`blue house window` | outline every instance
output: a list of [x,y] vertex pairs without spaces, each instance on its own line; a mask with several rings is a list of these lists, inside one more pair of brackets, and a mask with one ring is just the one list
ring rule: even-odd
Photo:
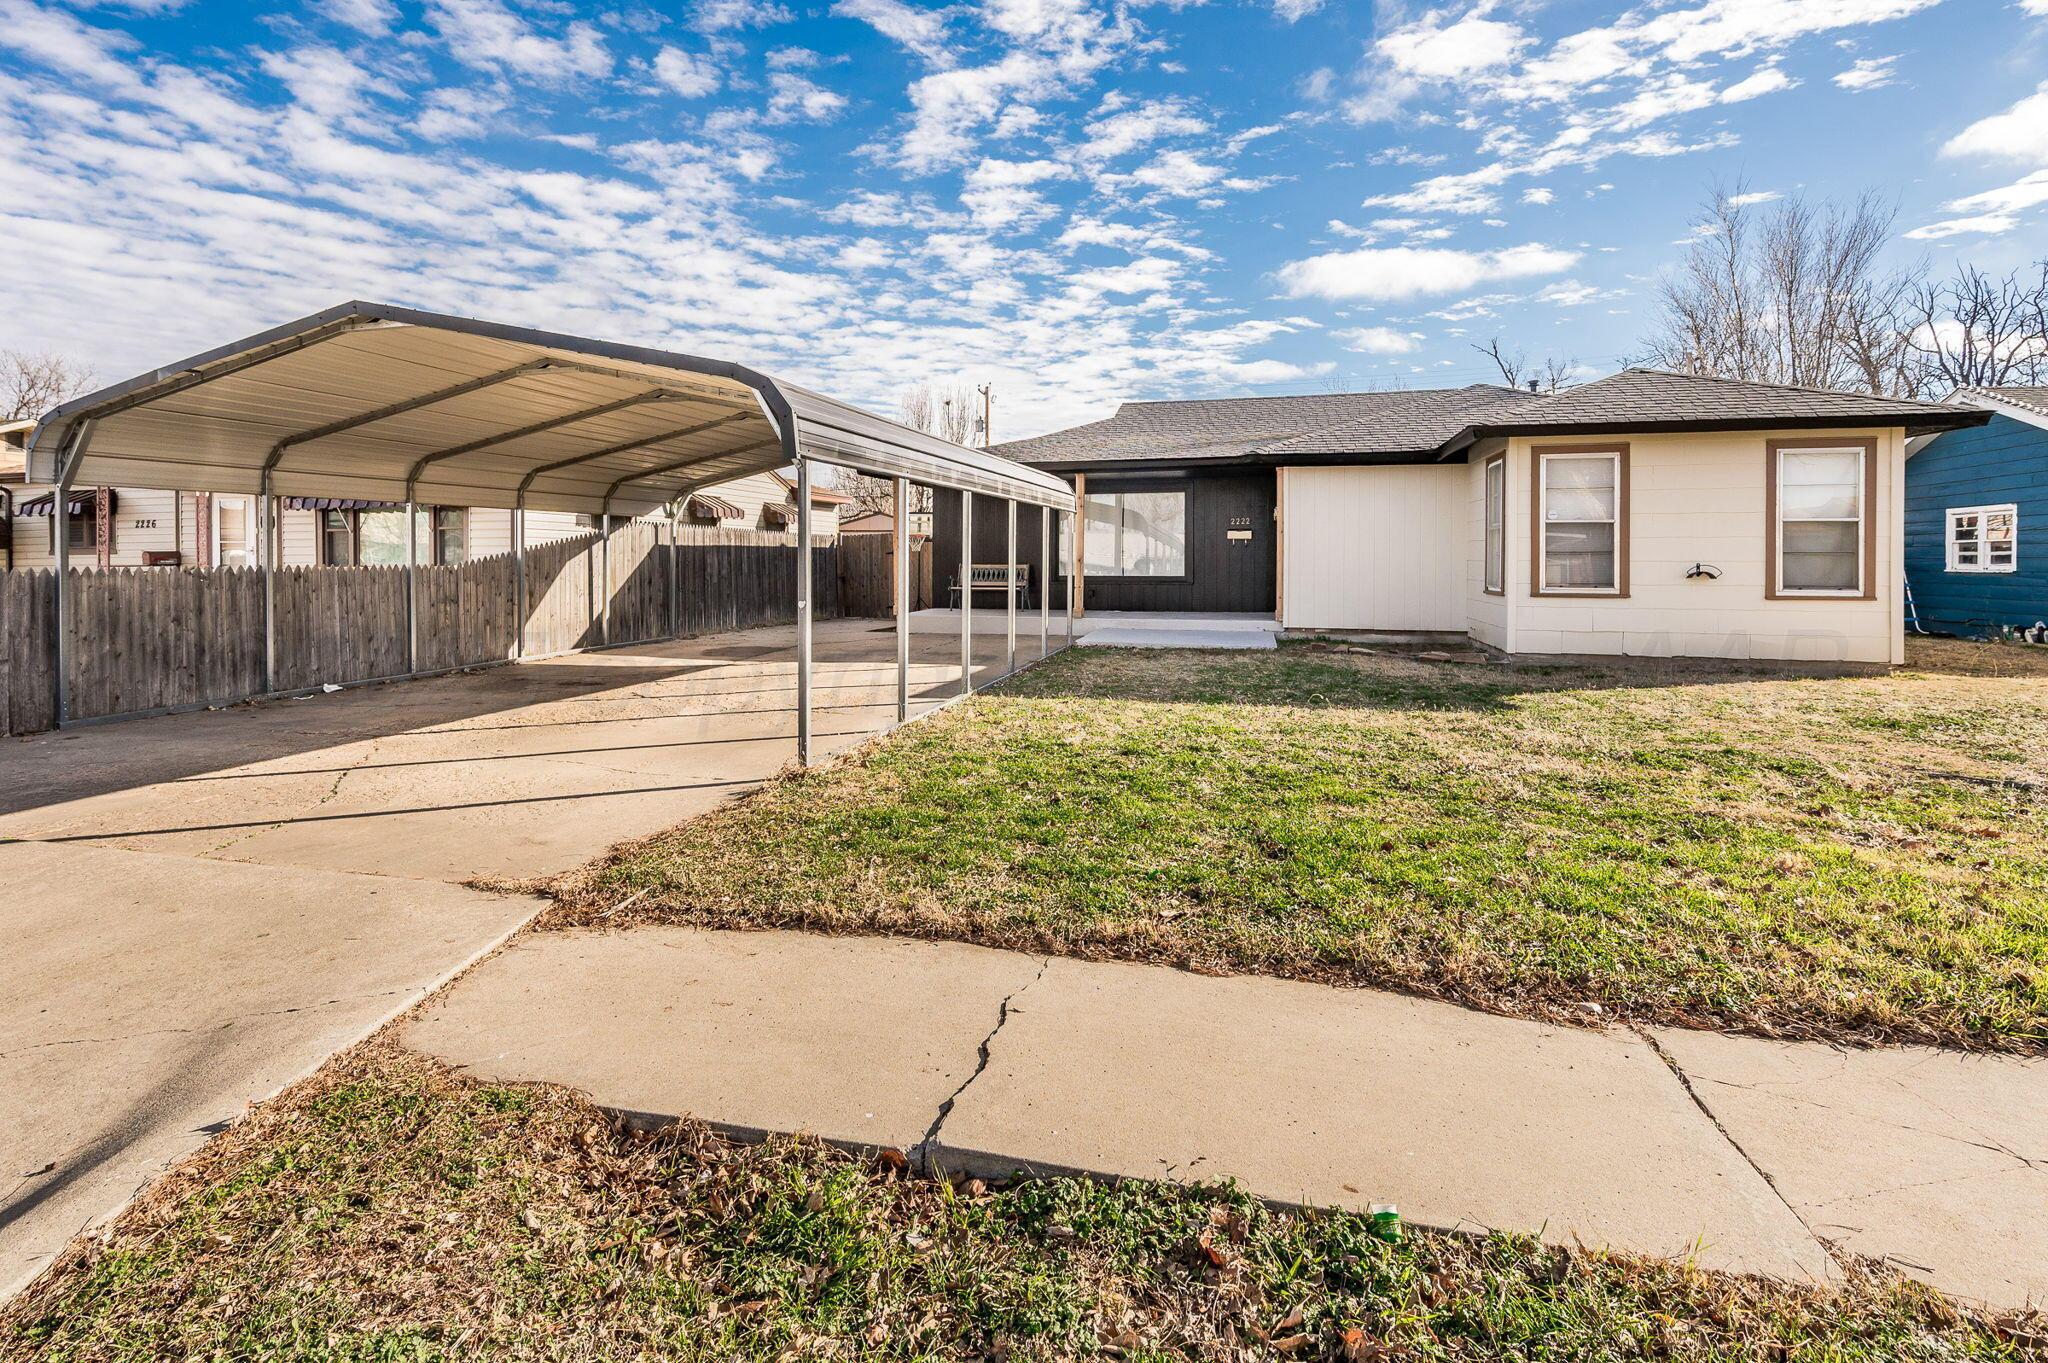
[[1949,509],[1947,513],[1947,571],[1957,573],[2011,573],[2017,571],[2017,508],[2014,503],[1988,506]]

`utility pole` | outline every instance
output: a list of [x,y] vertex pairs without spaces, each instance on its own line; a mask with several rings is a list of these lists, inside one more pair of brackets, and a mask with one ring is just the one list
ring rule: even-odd
[[982,426],[985,448],[992,446],[992,383],[983,383],[976,388],[983,400]]

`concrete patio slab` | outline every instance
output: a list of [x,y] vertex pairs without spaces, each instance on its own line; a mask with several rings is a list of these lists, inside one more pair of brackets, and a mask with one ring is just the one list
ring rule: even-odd
[[1858,1255],[1887,1259],[1958,1294],[2013,1305],[2048,1301],[2048,1061],[1974,1055],[1919,1047],[1849,1050],[1665,1029],[1657,1037],[1730,1136],[1771,1173],[1779,1189],[1817,1232]]
[[78,1232],[121,1204],[158,1172],[202,1143],[207,1134],[416,1000],[524,921],[534,903],[443,884],[274,868],[82,846],[21,842],[0,844],[0,879],[8,885],[8,986],[0,992],[0,1297],[18,1289]]
[[921,1142],[947,1102],[976,1072],[981,1043],[997,1025],[1003,999],[1030,983],[1041,966],[1035,958],[944,943],[653,928],[614,933],[580,931],[529,937],[486,963],[407,1028],[406,1044],[489,1079],[558,1081],[585,1090],[616,1109],[665,1117],[694,1115],[743,1133],[804,1131],[838,1142],[910,1150]]
[[1696,1258],[1706,1266],[1811,1279],[1829,1272],[1828,1255],[1757,1173],[1713,1129],[1652,1049],[1633,1035],[1556,1028],[1395,995],[1246,977],[1212,978],[1141,966],[1053,961],[1036,983],[1014,999],[985,1071],[963,1095],[941,1130],[941,1160],[988,1170],[1016,1164],[1138,1177],[1233,1178],[1264,1195],[1322,1206],[1391,1202],[1423,1224],[1539,1231],[1546,1238]]
[[[0,1296],[212,1128],[370,1029],[537,908],[444,883],[483,875],[518,880],[577,867],[616,841],[665,829],[773,778],[794,757],[793,631],[782,627],[679,640],[298,699],[79,728],[6,741],[0,796],[0,873],[8,883],[7,974],[0,1014]],[[895,721],[895,640],[871,621],[832,621],[817,629],[816,734],[821,753],[863,741]],[[923,711],[958,690],[958,650],[944,640],[914,639],[913,709]],[[1006,660],[985,641],[975,654],[978,680],[991,681]],[[1020,639],[1020,662],[1036,658],[1036,638]]]

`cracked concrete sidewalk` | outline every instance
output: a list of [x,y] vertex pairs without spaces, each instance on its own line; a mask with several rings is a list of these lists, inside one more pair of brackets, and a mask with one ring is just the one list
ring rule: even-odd
[[1036,956],[898,939],[646,928],[529,935],[436,999],[405,1033],[408,1044],[490,1079],[565,1083],[620,1111],[661,1119],[692,1114],[738,1134],[807,1131],[841,1143],[897,1147],[936,1167],[991,1173],[1031,1170],[1192,1179],[1229,1177],[1276,1200],[1354,1207],[1388,1200],[1419,1224],[1510,1229],[1785,1277],[1827,1277],[1851,1254],[1885,1259],[1954,1293],[2010,1307],[2048,1299],[2048,1063],[1911,1048],[1864,1052],[1687,1031],[1558,1028],[1380,992]]

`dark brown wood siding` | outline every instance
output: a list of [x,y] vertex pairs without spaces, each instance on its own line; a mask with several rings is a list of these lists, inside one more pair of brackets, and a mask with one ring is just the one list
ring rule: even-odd
[[[1089,610],[1142,610],[1271,613],[1276,607],[1276,481],[1272,468],[1133,473],[1089,473],[1088,492],[1185,488],[1188,492],[1188,577],[1166,580],[1088,578],[1085,603]],[[959,494],[942,490],[935,494],[935,605],[953,605],[949,588],[958,575],[960,558]],[[1006,549],[1006,507],[994,498],[976,497],[973,562],[1003,563]],[[1030,566],[1030,605],[1034,606],[1045,581],[1040,562],[1038,510],[1020,506],[1018,514],[1018,558]],[[977,607],[1001,609],[1000,594],[984,592],[977,597]],[[1054,579],[1054,608],[1065,607],[1064,579]],[[1249,539],[1231,540],[1231,531],[1249,532]]]

